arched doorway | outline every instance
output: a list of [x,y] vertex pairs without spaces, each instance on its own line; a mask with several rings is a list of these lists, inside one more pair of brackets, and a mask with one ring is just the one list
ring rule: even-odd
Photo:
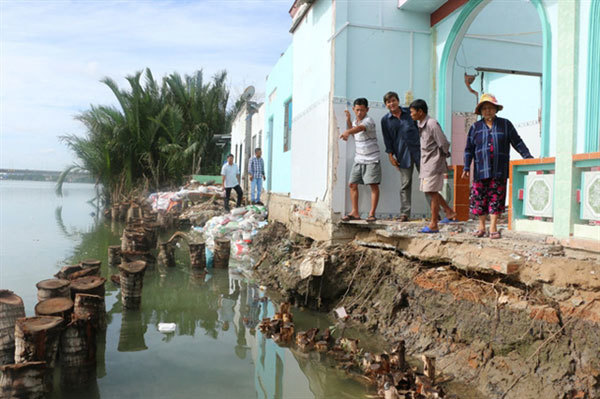
[[[437,100],[438,112],[438,120],[447,133],[452,131],[452,118],[455,80],[455,63],[464,40],[473,24],[487,6],[492,5],[502,5],[498,0],[471,0],[464,6],[453,25],[445,43],[440,63],[439,87]],[[549,140],[551,69],[551,33],[545,10],[540,0],[531,0],[529,4],[518,2],[523,7],[533,7],[539,18],[539,22],[533,23],[535,29],[541,30],[541,63],[538,67],[541,74],[540,78],[541,88],[541,110],[540,114],[541,124],[541,135],[539,145],[539,156],[544,157],[549,156],[550,144]],[[506,47],[512,44],[515,49],[520,42],[511,37],[502,37],[498,34],[485,35],[485,29],[480,28],[477,35],[470,34],[469,39],[473,38],[483,41],[492,39],[497,44],[502,44]],[[488,78],[493,75],[495,79],[516,71],[510,68],[494,68],[494,61],[490,60],[488,65],[474,65],[473,69],[482,68],[488,71]],[[508,16],[503,14],[502,7],[496,7],[498,11],[497,19],[490,22],[504,21],[504,26],[510,26],[507,20],[502,20]],[[519,70],[525,77],[529,73],[537,71],[525,70]],[[518,22],[510,20],[510,24]],[[514,12],[513,4],[510,10]],[[486,72],[480,70],[476,72]],[[474,71],[469,72],[474,75]],[[507,7],[505,2],[503,6]]]

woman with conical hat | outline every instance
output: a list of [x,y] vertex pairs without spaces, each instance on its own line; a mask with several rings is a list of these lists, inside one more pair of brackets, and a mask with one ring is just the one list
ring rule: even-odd
[[[529,150],[510,121],[496,116],[497,112],[504,108],[491,93],[482,95],[475,109],[475,113],[483,117],[471,126],[468,135],[464,155],[464,165],[463,178],[473,175],[473,182],[470,195],[470,212],[479,217],[479,225],[477,231],[473,234],[477,237],[484,237],[486,233],[486,223],[487,215],[490,215],[489,238],[494,239],[500,238],[500,234],[497,229],[497,222],[499,215],[505,211],[506,189],[509,167],[510,145],[524,158],[533,158]],[[473,161],[473,170],[471,171],[471,161]]]

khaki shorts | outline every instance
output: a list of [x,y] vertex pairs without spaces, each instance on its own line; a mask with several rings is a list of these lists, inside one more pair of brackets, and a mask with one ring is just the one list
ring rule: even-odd
[[367,185],[372,184],[380,184],[381,180],[381,167],[379,162],[375,163],[369,164],[363,164],[355,163],[353,165],[349,182],[351,184],[363,184]]
[[425,192],[438,192],[442,190],[444,182],[444,174],[435,175],[430,177],[420,179],[420,191]]

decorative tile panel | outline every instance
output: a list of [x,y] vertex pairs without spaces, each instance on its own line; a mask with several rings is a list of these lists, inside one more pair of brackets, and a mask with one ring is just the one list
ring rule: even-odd
[[580,215],[581,219],[589,220],[600,221],[600,171],[592,171],[590,172],[582,172],[581,195],[581,210]]
[[544,174],[540,175],[534,174],[530,174],[525,177],[524,204],[524,215],[536,217],[553,217],[553,198],[554,174]]

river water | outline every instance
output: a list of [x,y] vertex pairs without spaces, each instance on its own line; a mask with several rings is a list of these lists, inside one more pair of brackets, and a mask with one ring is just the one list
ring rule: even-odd
[[[146,271],[140,311],[123,311],[118,288],[109,280],[106,284],[106,304],[108,323],[106,334],[99,339],[96,383],[79,392],[55,383],[53,398],[364,398],[373,392],[313,356],[278,346],[271,339],[265,339],[256,327],[261,318],[273,316],[274,306],[253,283],[240,275],[224,270],[212,270],[203,274],[192,273],[184,250],[177,250],[177,266],[161,277],[156,268]],[[94,187],[87,184],[66,184],[63,198],[55,197],[53,183],[10,181],[0,181],[0,288],[10,289],[23,298],[27,316],[33,316],[37,292],[35,285],[38,281],[52,277],[61,267],[88,258],[102,259],[102,276],[108,278],[119,271],[107,266],[107,246],[120,243],[121,226],[115,226],[97,216],[97,210],[88,201],[94,197]],[[313,327],[325,328],[333,322],[320,314],[295,309],[294,316],[297,331]],[[160,322],[177,324],[176,332],[165,336],[156,328]]]

